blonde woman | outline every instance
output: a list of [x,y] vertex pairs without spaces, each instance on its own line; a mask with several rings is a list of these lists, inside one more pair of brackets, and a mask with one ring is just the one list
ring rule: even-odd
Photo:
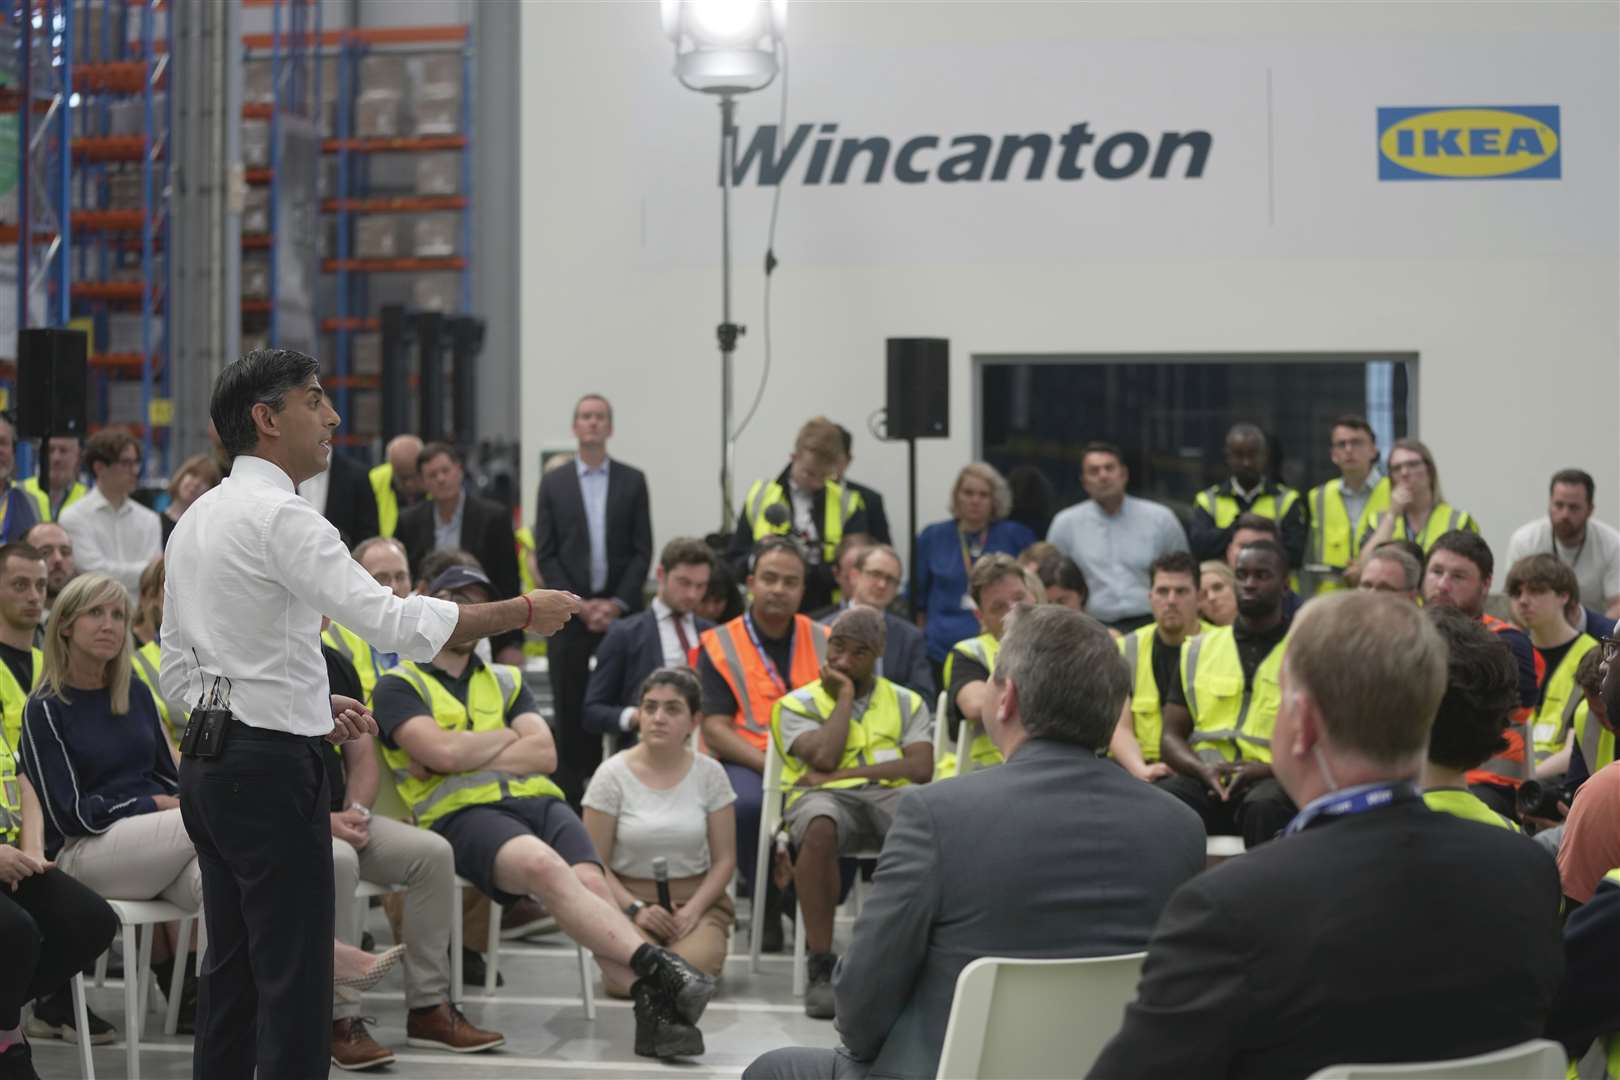
[[1410,540],[1418,544],[1426,554],[1439,537],[1452,530],[1467,530],[1478,534],[1481,528],[1469,513],[1454,507],[1443,499],[1435,458],[1427,446],[1416,438],[1401,438],[1393,442],[1388,458],[1391,486],[1388,509],[1364,526],[1358,547],[1362,554],[1346,573],[1345,580],[1352,584],[1358,583],[1360,572],[1374,550],[1389,540]]
[[161,516],[162,544],[166,547],[169,536],[181,517],[200,496],[221,482],[221,475],[218,467],[211,455],[199,454],[189,458],[174,472],[167,490],[169,501]]
[[1237,611],[1235,588],[1235,576],[1230,565],[1221,560],[1207,560],[1200,565],[1199,616],[1203,621],[1215,626],[1228,626],[1235,622]]

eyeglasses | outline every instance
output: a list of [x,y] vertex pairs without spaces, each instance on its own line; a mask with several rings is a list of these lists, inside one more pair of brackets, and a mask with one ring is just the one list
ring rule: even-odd
[[897,586],[901,584],[901,579],[897,576],[889,574],[884,572],[872,570],[863,570],[862,573],[866,576],[873,578],[886,585],[893,586]]
[[117,462],[118,465],[130,468],[140,469],[142,463],[141,458],[137,457],[133,458],[121,457]]
[[1600,641],[1602,649],[1602,661],[1611,662],[1620,656],[1620,639],[1612,638],[1605,638]]

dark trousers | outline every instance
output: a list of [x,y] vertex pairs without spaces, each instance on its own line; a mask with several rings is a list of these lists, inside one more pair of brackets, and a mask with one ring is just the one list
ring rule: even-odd
[[728,761],[721,763],[737,797],[733,805],[736,825],[736,848],[740,895],[752,898],[755,873],[770,873],[770,853],[762,868],[754,866],[762,814],[763,776],[747,766]]
[[601,761],[601,734],[585,729],[583,708],[592,657],[605,635],[588,632],[583,626],[570,623],[547,641],[548,672],[552,689],[559,767],[553,778],[574,808],[578,810],[588,780]]
[[1288,823],[1297,812],[1295,805],[1275,779],[1266,779],[1250,785],[1224,802],[1212,794],[1200,778],[1178,774],[1154,782],[1158,787],[1174,795],[1200,814],[1209,835],[1234,834],[1242,836],[1246,846],[1252,848],[1275,837]]
[[197,1009],[193,1080],[243,1080],[257,1072],[258,1080],[304,1080],[329,1074],[332,1013],[334,902],[328,778],[317,740],[260,730],[232,722],[223,754],[214,760],[184,759],[180,772],[182,817],[200,860],[208,937]]
[[21,880],[14,891],[0,885],[0,975],[0,1031],[18,1028],[23,1004],[67,984],[75,972],[83,970],[109,947],[119,923],[111,907],[101,897],[59,870],[54,869]]

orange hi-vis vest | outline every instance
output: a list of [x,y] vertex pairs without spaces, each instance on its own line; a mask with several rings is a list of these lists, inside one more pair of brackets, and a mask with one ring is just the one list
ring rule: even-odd
[[[1524,781],[1533,778],[1534,760],[1531,738],[1531,724],[1535,712],[1534,708],[1521,706],[1513,711],[1503,735],[1508,744],[1507,748],[1488,760],[1478,769],[1468,771],[1466,778],[1469,783],[1492,783],[1517,789]],[[1497,634],[1520,628],[1486,613],[1480,620],[1487,630]],[[1545,678],[1545,662],[1539,651],[1533,650],[1536,683],[1539,688]]]
[[740,706],[734,721],[738,734],[762,752],[767,751],[770,739],[772,708],[782,696],[819,678],[826,655],[829,628],[814,622],[805,615],[795,614],[790,670],[784,674],[786,685],[781,685],[772,677],[771,667],[753,644],[743,616],[703,632],[699,643],[726,682]]

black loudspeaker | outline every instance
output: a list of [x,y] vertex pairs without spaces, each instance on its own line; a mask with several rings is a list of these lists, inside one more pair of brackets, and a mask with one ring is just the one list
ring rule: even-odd
[[18,334],[17,395],[17,433],[20,438],[44,438],[61,435],[84,436],[87,424],[87,335],[81,331],[58,329],[24,329]]
[[925,338],[888,338],[887,343],[886,435],[889,439],[942,438],[949,436],[949,343],[947,339]]

